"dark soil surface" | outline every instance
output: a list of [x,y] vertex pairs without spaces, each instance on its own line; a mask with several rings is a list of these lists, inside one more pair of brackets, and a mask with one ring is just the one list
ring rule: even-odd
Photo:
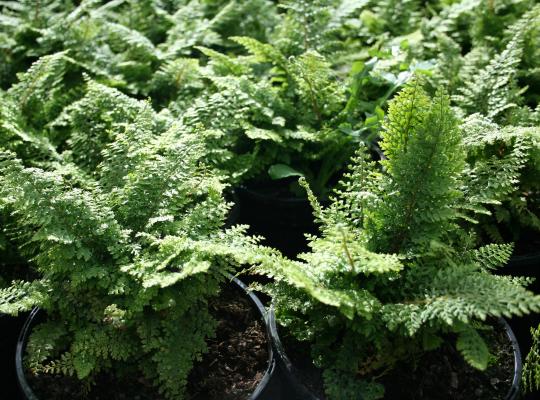
[[[403,363],[396,368],[391,375],[384,377],[382,382],[386,388],[386,398],[390,399],[417,400],[505,400],[512,383],[514,370],[514,359],[512,347],[503,329],[496,329],[489,335],[484,335],[490,346],[490,352],[496,357],[486,371],[482,372],[475,369],[468,365],[454,346],[449,343],[437,351],[429,352],[414,365]],[[402,393],[403,388],[408,388],[406,395]]]
[[[437,350],[427,353],[414,363],[408,362],[402,362],[389,374],[381,378],[380,382],[385,386],[385,400],[504,400],[511,386],[514,370],[514,360],[513,349],[503,329],[496,325],[494,331],[487,333],[482,333],[488,342],[491,352],[495,359],[484,373],[469,366],[450,342]],[[325,400],[322,378],[322,372],[313,366],[308,355],[309,349],[304,345],[285,338],[284,343],[287,354],[296,368],[298,376],[319,399]]]
[[203,359],[193,370],[189,380],[188,391],[190,400],[241,400],[246,399],[253,393],[266,371],[268,364],[268,343],[265,328],[258,312],[245,296],[239,296],[239,291],[233,288],[227,287],[218,299],[211,304],[212,313],[218,321],[217,337],[208,342],[209,352],[204,355]]
[[[190,400],[246,400],[257,386],[265,373],[268,363],[267,337],[264,325],[258,312],[242,292],[235,287],[226,286],[219,297],[213,300],[210,305],[212,314],[218,322],[216,338],[208,341],[209,350],[200,363],[196,364],[189,379],[188,390]],[[151,384],[143,379],[130,379],[122,380],[106,374],[99,375],[90,393],[86,393],[77,378],[41,375],[37,377],[27,373],[28,382],[39,399],[46,400],[158,400],[164,399]]]
[[158,400],[163,398],[151,384],[143,379],[138,379],[120,380],[114,377],[103,374],[99,375],[96,379],[96,385],[94,385],[89,393],[81,386],[80,381],[73,377],[64,376],[44,375],[35,376],[27,373],[27,380],[33,391],[39,399],[44,400]]

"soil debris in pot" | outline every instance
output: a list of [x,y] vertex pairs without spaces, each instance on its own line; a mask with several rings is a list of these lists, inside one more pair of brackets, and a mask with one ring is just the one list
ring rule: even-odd
[[[503,328],[495,322],[492,329],[482,332],[493,358],[490,362],[486,371],[480,371],[470,366],[455,347],[455,340],[451,339],[438,349],[424,354],[415,364],[402,362],[387,376],[381,380],[386,389],[385,399],[420,400],[504,400],[509,392],[513,380],[514,368],[514,355],[512,346]],[[403,393],[403,388],[407,388],[407,393]]]
[[[194,368],[189,378],[187,399],[192,400],[243,400],[249,398],[265,374],[268,362],[268,344],[265,327],[258,312],[243,292],[231,284],[226,286],[220,295],[210,301],[210,311],[218,323],[215,339],[208,340],[208,351]],[[74,377],[50,375],[41,375],[37,376],[27,373],[27,379],[30,386],[39,399],[70,400],[159,400],[164,398],[151,383],[142,378],[119,379],[110,374],[99,374],[90,389],[85,391],[79,380]]]
[[[505,400],[513,381],[514,367],[514,357],[513,348],[502,326],[495,322],[492,329],[482,332],[493,358],[486,371],[479,371],[467,364],[455,346],[455,338],[451,338],[439,349],[426,353],[420,358],[414,361],[401,362],[388,374],[384,376],[379,380],[385,387],[385,400]],[[297,370],[298,377],[320,400],[325,400],[322,371],[314,366],[309,356],[309,347],[284,335],[283,341],[287,355]]]
[[189,378],[188,391],[190,400],[237,400],[248,399],[258,385],[265,374],[268,362],[268,343],[265,328],[258,312],[245,295],[234,287],[226,286],[218,298],[212,300],[210,304],[211,313],[218,322],[216,337],[208,342],[208,351],[203,357],[202,361],[195,366]]

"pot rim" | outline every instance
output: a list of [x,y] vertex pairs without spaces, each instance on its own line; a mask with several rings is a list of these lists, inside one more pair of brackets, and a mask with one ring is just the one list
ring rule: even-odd
[[[264,374],[256,388],[247,400],[257,400],[260,394],[265,390],[269,383],[276,367],[276,359],[273,349],[271,332],[268,322],[270,320],[274,321],[273,310],[267,310],[257,296],[239,279],[228,274],[227,279],[245,293],[254,307],[259,313],[262,321],[265,327],[267,341],[268,355],[268,365]],[[43,310],[35,306],[30,313],[25,322],[18,337],[15,356],[15,366],[18,386],[27,400],[40,400],[30,386],[26,378],[25,370],[23,366],[23,357],[30,333],[37,317]]]
[[258,201],[275,203],[293,206],[304,205],[308,205],[309,201],[307,197],[296,197],[292,196],[283,197],[261,192],[256,188],[252,188],[243,184],[238,186],[234,189],[239,193],[244,193],[258,200]]
[[512,267],[537,267],[540,263],[540,250],[535,250],[528,253],[523,254],[519,255],[515,255],[510,258],[506,266],[507,268]]
[[[298,377],[297,370],[286,354],[282,343],[279,336],[274,310],[273,304],[269,307],[268,320],[268,326],[270,330],[271,338],[275,346],[276,356],[284,367],[292,379],[298,390],[302,392],[306,399],[313,400],[319,400],[301,381]],[[507,321],[500,316],[497,320],[500,325],[504,328],[506,335],[512,346],[514,358],[514,371],[511,385],[506,395],[505,400],[517,400],[520,392],[522,369],[522,357],[518,341],[513,331]]]

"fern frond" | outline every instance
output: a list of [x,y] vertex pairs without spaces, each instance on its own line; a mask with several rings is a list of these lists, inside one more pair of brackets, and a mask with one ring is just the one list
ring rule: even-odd
[[[383,226],[369,222],[373,249],[385,252],[399,252],[408,246],[425,244],[444,234],[445,224],[456,217],[455,212],[447,206],[461,195],[458,190],[460,175],[464,166],[461,138],[456,119],[450,110],[448,96],[439,90],[431,104],[423,89],[420,81],[416,80],[408,85],[390,105],[388,121],[385,125],[381,147],[389,158],[383,162],[392,180],[387,190],[391,193],[386,201],[382,203],[372,218],[385,221]],[[438,171],[445,171],[444,175]]]
[[489,350],[484,340],[478,332],[473,327],[465,326],[462,330],[458,332],[458,336],[456,344],[457,350],[459,350],[467,362],[475,368],[480,370],[484,370],[487,368],[490,354]]
[[511,39],[502,52],[492,59],[486,67],[478,71],[471,81],[464,81],[464,86],[459,89],[461,94],[454,96],[454,101],[468,114],[480,112],[491,119],[495,118],[500,119],[506,111],[520,105],[520,97],[524,90],[518,88],[516,80],[517,69],[522,57],[524,38],[533,21],[538,13],[539,8],[535,8],[521,18],[512,31]]
[[533,341],[531,349],[527,355],[525,361],[522,374],[523,384],[525,392],[532,392],[540,389],[540,352],[539,354],[540,346],[540,327],[535,328],[531,328],[530,331]]
[[47,282],[36,281],[32,282],[17,281],[15,282],[11,282],[10,286],[6,288],[0,288],[0,312],[6,314],[13,315],[17,315],[21,312],[29,311],[33,308],[41,305],[47,300],[47,296],[44,296],[41,289]]
[[68,104],[69,99],[61,99],[65,95],[66,85],[64,81],[64,77],[70,65],[76,65],[75,61],[69,58],[67,51],[47,55],[37,60],[28,70],[23,73],[18,74],[19,82],[12,86],[8,91],[8,95],[15,100],[23,115],[29,115],[34,126],[42,128],[47,122],[51,121],[51,116],[58,115],[64,106]]
[[87,84],[87,89],[84,97],[65,108],[60,116],[53,123],[53,127],[70,127],[71,133],[69,142],[75,163],[88,172],[94,171],[103,159],[102,151],[106,145],[112,141],[116,130],[122,130],[123,124],[132,122],[148,107],[147,103],[136,100],[123,94],[119,91],[90,80]]
[[512,255],[514,248],[514,244],[488,244],[477,249],[473,251],[473,260],[481,264],[483,268],[490,270],[496,269],[506,265],[510,259]]

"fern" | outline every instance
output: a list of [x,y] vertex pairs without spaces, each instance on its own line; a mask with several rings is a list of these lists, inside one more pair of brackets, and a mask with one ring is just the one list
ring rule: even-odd
[[84,97],[66,107],[58,118],[51,123],[52,127],[59,131],[65,129],[70,131],[69,145],[72,150],[73,161],[89,172],[94,171],[102,160],[103,155],[101,153],[105,145],[113,141],[116,130],[123,129],[122,124],[133,122],[138,114],[142,113],[148,105],[127,96],[116,90],[93,81],[88,81],[86,93]]
[[533,341],[531,348],[529,352],[526,357],[522,373],[523,384],[525,392],[531,392],[536,391],[540,389],[540,363],[539,346],[540,328],[531,328],[531,334]]
[[385,32],[388,32],[394,36],[399,36],[412,31],[419,23],[421,12],[418,1],[416,0],[397,1],[393,0],[385,0],[381,2],[378,2],[374,8],[374,12],[381,20],[381,24]]
[[[309,51],[297,57],[289,58],[274,45],[263,43],[248,37],[234,37],[233,40],[246,48],[249,54],[245,56],[232,57],[207,48],[198,47],[210,59],[202,74],[211,84],[211,91],[202,94],[182,115],[183,124],[193,130],[203,128],[209,133],[208,152],[210,161],[223,170],[236,181],[258,180],[271,178],[280,179],[284,177],[279,171],[283,169],[306,176],[316,189],[317,193],[324,196],[327,183],[342,166],[350,154],[346,146],[352,139],[338,130],[345,98],[344,86],[337,77],[327,59],[315,51]],[[312,164],[316,164],[320,159],[324,162],[319,172],[313,170]],[[300,115],[291,111],[299,107],[310,111]]]
[[480,370],[484,370],[487,368],[489,357],[489,350],[483,339],[475,329],[467,328],[460,332],[456,343],[456,347],[462,354],[466,361],[474,367]]
[[[456,120],[449,111],[449,99],[440,91],[431,105],[427,96],[422,92],[421,82],[415,81],[400,93],[399,97],[390,104],[388,121],[385,127],[381,147],[386,153],[388,160],[383,162],[392,180],[387,189],[390,194],[387,198],[373,214],[373,221],[382,220],[387,222],[382,226],[373,224],[373,249],[384,252],[400,252],[412,245],[416,246],[438,240],[436,232],[444,233],[444,227],[456,216],[446,205],[453,202],[459,194],[457,190],[458,184],[457,180],[463,166],[463,154],[459,146],[460,138]],[[445,175],[440,174],[441,169],[446,171]],[[417,153],[421,147],[422,153]]]
[[522,57],[524,37],[538,13],[540,9],[536,7],[522,17],[511,31],[512,36],[505,48],[500,54],[493,58],[485,68],[479,71],[471,81],[465,81],[463,86],[460,90],[460,95],[456,96],[455,100],[466,113],[480,112],[489,118],[501,118],[506,111],[520,105],[520,97],[524,90],[518,87],[515,79],[518,65]]
[[467,171],[466,178],[469,195],[466,197],[470,200],[463,208],[473,210],[471,217],[479,221],[479,228],[486,232],[488,236],[499,242],[504,241],[499,231],[502,225],[512,233],[512,239],[516,239],[520,233],[512,226],[535,226],[535,216],[539,213],[534,199],[538,190],[537,180],[538,168],[535,155],[539,145],[540,134],[536,128],[515,126],[501,127],[487,119],[478,115],[472,115],[465,120],[462,126],[465,135],[464,142],[467,152]]
[[[184,399],[188,374],[206,348],[206,340],[215,334],[216,322],[210,317],[207,304],[209,298],[217,295],[225,274],[244,264],[273,258],[273,251],[259,247],[256,240],[245,236],[245,226],[222,231],[228,208],[222,196],[224,186],[220,178],[203,163],[204,138],[178,124],[171,125],[153,112],[148,103],[137,101],[90,80],[84,98],[66,108],[57,122],[81,140],[76,144],[93,145],[95,159],[85,158],[73,147],[73,157],[82,167],[95,166],[94,174],[86,173],[70,162],[68,154],[62,156],[62,161],[49,163],[47,170],[26,166],[11,152],[3,150],[0,165],[0,208],[12,214],[22,250],[35,266],[39,279],[28,282],[13,282],[11,287],[0,289],[0,311],[15,314],[38,305],[45,310],[48,318],[45,325],[39,325],[29,339],[27,365],[34,374],[62,374],[76,376],[90,392],[97,374],[134,371],[155,384],[166,399]],[[81,128],[82,124],[105,134],[101,143],[89,143]]]
[[[0,281],[0,312],[18,313],[38,304],[48,313],[49,322],[37,327],[29,342],[27,361],[33,373],[66,374],[82,379],[82,390],[89,393],[97,373],[137,373],[161,389],[165,398],[184,399],[187,375],[217,328],[205,305],[218,292],[225,273],[247,264],[275,279],[265,290],[273,295],[279,319],[298,339],[310,341],[317,366],[322,366],[329,399],[380,398],[385,394],[376,376],[402,359],[437,347],[450,332],[458,337],[456,346],[470,364],[482,370],[489,358],[479,325],[490,316],[511,316],[539,310],[539,300],[524,288],[531,281],[494,275],[511,257],[513,245],[524,229],[540,229],[539,180],[539,9],[533,0],[384,1],[316,0],[181,0],[101,1],[0,1],[0,258],[15,255],[34,267],[37,280],[28,282],[4,272]],[[311,250],[293,262],[245,235],[246,227],[221,230],[229,207],[222,197],[225,186],[258,183],[281,179],[295,196],[308,196],[322,233],[309,237]],[[379,143],[384,151],[384,161],[371,161]]]
[[469,364],[478,369],[486,369],[490,354],[478,326],[489,317],[520,315],[540,310],[540,298],[523,287],[528,282],[492,274],[492,270],[507,262],[513,249],[513,245],[493,245],[476,248],[474,235],[457,224],[462,214],[462,202],[479,193],[467,185],[466,155],[458,120],[451,111],[449,98],[441,89],[431,98],[425,91],[421,80],[415,79],[391,102],[381,145],[389,159],[371,163],[364,148],[360,148],[349,172],[327,208],[322,208],[308,187],[308,194],[314,206],[314,215],[321,224],[320,237],[310,237],[310,251],[300,255],[298,261],[272,257],[259,259],[255,270],[275,278],[275,282],[265,286],[264,290],[273,296],[278,321],[287,327],[288,332],[300,340],[309,342],[314,363],[323,368],[326,394],[329,399],[354,398],[361,395],[368,399],[380,399],[384,391],[377,377],[399,361],[438,347],[449,332],[456,334],[455,345]]
[[48,137],[38,132],[31,127],[25,115],[21,113],[16,101],[12,97],[7,94],[2,93],[0,100],[0,148],[13,151],[19,155],[19,157],[29,163],[33,162],[58,160],[59,158],[56,148]]

